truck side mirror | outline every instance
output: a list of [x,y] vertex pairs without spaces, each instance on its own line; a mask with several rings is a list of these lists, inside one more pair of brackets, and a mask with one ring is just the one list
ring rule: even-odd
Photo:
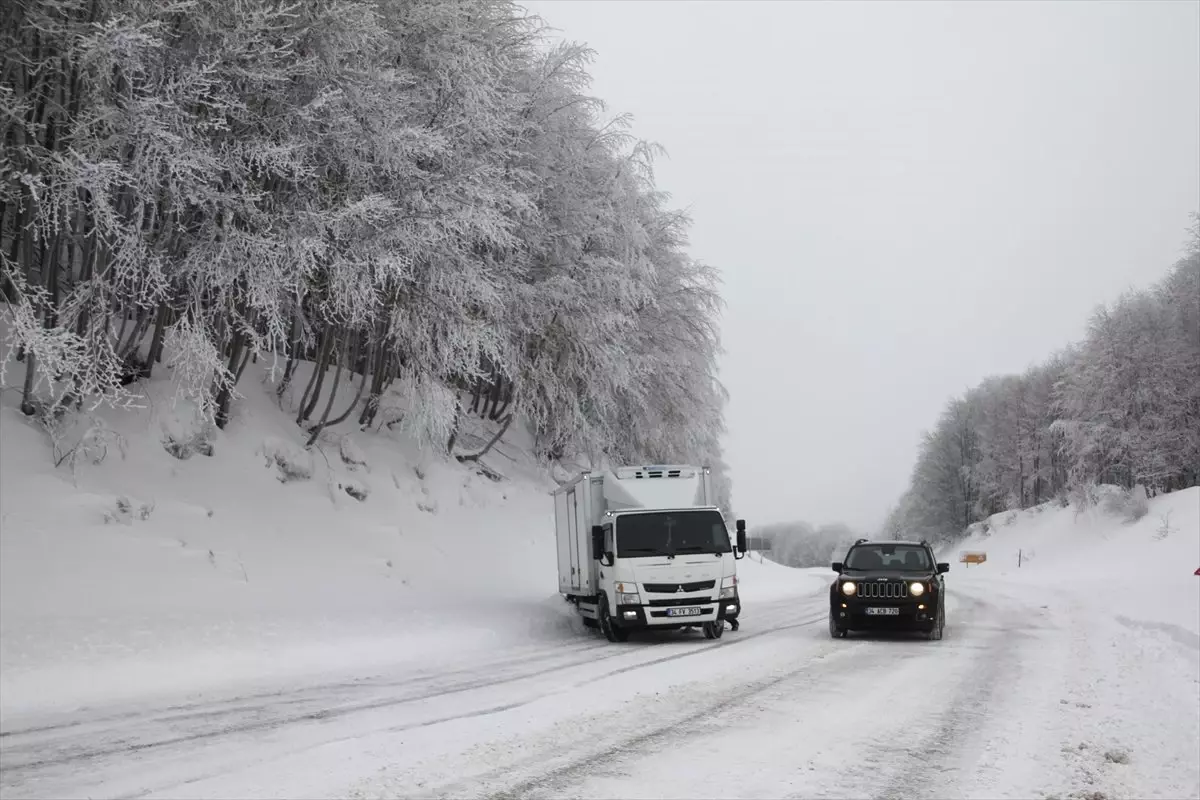
[[604,545],[604,531],[602,526],[596,525],[591,527],[592,548],[593,558],[597,560],[601,560],[604,553],[603,547]]
[[737,519],[736,522],[736,528],[737,532],[741,533],[745,531],[746,527],[746,521],[743,519]]
[[836,573],[841,574],[843,570],[844,566],[844,562],[832,562],[831,569]]
[[737,548],[740,553],[744,554],[747,549],[747,538],[744,530],[738,530],[736,536],[737,544]]

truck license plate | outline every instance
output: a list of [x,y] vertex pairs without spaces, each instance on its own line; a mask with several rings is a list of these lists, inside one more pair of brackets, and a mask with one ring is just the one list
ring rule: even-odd
[[698,607],[676,607],[667,610],[667,616],[673,617],[682,616],[693,616],[702,614],[702,608]]
[[895,607],[870,607],[866,609],[867,615],[890,616],[899,616],[899,609]]

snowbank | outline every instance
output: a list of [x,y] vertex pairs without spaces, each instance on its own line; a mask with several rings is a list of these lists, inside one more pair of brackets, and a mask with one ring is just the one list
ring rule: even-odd
[[[587,634],[558,594],[550,478],[531,460],[529,435],[514,425],[478,468],[430,456],[396,426],[361,432],[351,420],[324,433],[317,447],[305,451],[289,393],[279,399],[267,363],[247,368],[225,430],[197,429],[189,402],[177,397],[167,368],[139,389],[138,409],[100,411],[53,436],[17,410],[19,390],[0,393],[0,713],[9,728],[15,717],[95,705],[282,687],[414,662],[448,663],[497,649]],[[826,581],[805,570],[740,560],[746,602],[757,604],[818,588]],[[459,435],[459,448],[474,453],[492,436],[493,424],[467,420]],[[380,417],[388,421],[404,415],[397,397],[389,397]],[[348,380],[339,390],[338,411],[354,396]],[[301,365],[292,384],[303,389],[312,365]]]
[[[995,515],[984,524],[974,526],[970,537],[941,554],[952,563],[954,582],[1001,582],[1018,586],[1040,584],[1068,590],[1077,597],[1091,598],[1132,625],[1158,630],[1200,646],[1200,577],[1194,574],[1200,566],[1200,488],[1193,488],[1149,499],[1143,516],[1135,520],[1124,504],[1102,502],[1084,509],[1050,503],[1028,510]],[[988,555],[985,564],[968,566],[958,562],[961,551],[984,551]]]
[[[552,636],[566,624],[557,601],[552,507],[547,493],[554,485],[523,452],[529,444],[515,428],[485,460],[493,478],[474,467],[428,457],[399,430],[359,431],[353,420],[323,434],[318,447],[305,452],[302,432],[275,394],[266,363],[247,369],[226,430],[196,430],[188,402],[176,399],[171,379],[157,375],[142,390],[138,410],[104,410],[59,436],[60,467],[45,430],[15,409],[20,391],[5,390],[0,403],[0,714],[159,693],[193,692],[241,680],[278,684],[280,676],[358,668],[495,645],[496,639]],[[346,382],[337,407],[354,397]],[[484,438],[467,428],[459,441]],[[294,381],[302,387],[307,376],[302,368]],[[9,369],[9,384],[22,375]]]
[[740,560],[738,564],[739,593],[744,602],[751,604],[774,601],[785,598],[803,597],[824,591],[833,580],[834,574],[831,570],[819,568],[798,569],[781,565],[769,560],[758,561],[758,553],[751,553],[748,557]]

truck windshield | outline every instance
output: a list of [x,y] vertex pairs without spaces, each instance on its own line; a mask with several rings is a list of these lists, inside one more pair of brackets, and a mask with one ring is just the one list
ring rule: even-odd
[[640,557],[702,553],[723,553],[731,551],[730,541],[721,513],[711,510],[641,513],[621,516],[616,523],[615,531],[618,557]]

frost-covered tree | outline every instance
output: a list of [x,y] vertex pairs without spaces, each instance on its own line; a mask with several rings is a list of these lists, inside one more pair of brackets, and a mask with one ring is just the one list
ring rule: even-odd
[[1116,484],[1129,489],[1142,484],[1151,494],[1200,484],[1200,290],[1200,220],[1198,216],[1187,254],[1152,288],[1127,294],[1093,313],[1085,340],[1022,374],[990,378],[949,404],[934,430],[922,442],[908,489],[888,518],[884,531],[897,537],[924,536],[937,541],[949,541],[971,523],[1001,511],[1030,507],[1074,489],[1098,483]]
[[[261,356],[279,357],[278,391],[312,442],[329,423],[376,424],[385,394],[403,394],[404,424],[420,437],[452,452],[461,415],[476,413],[506,426],[517,416],[529,423],[543,455],[709,463],[717,473],[727,511],[729,486],[720,451],[725,396],[715,374],[720,304],[716,272],[687,256],[687,221],[654,186],[653,147],[633,139],[627,117],[606,118],[603,103],[587,94],[590,51],[578,45],[547,46],[541,21],[507,0],[336,0],[289,5],[269,1],[29,0],[0,8],[0,288],[25,377],[23,407],[27,413],[60,414],[83,403],[118,402],[165,359],[207,423],[227,424],[248,362]],[[315,364],[307,381],[292,383],[301,361]]]

